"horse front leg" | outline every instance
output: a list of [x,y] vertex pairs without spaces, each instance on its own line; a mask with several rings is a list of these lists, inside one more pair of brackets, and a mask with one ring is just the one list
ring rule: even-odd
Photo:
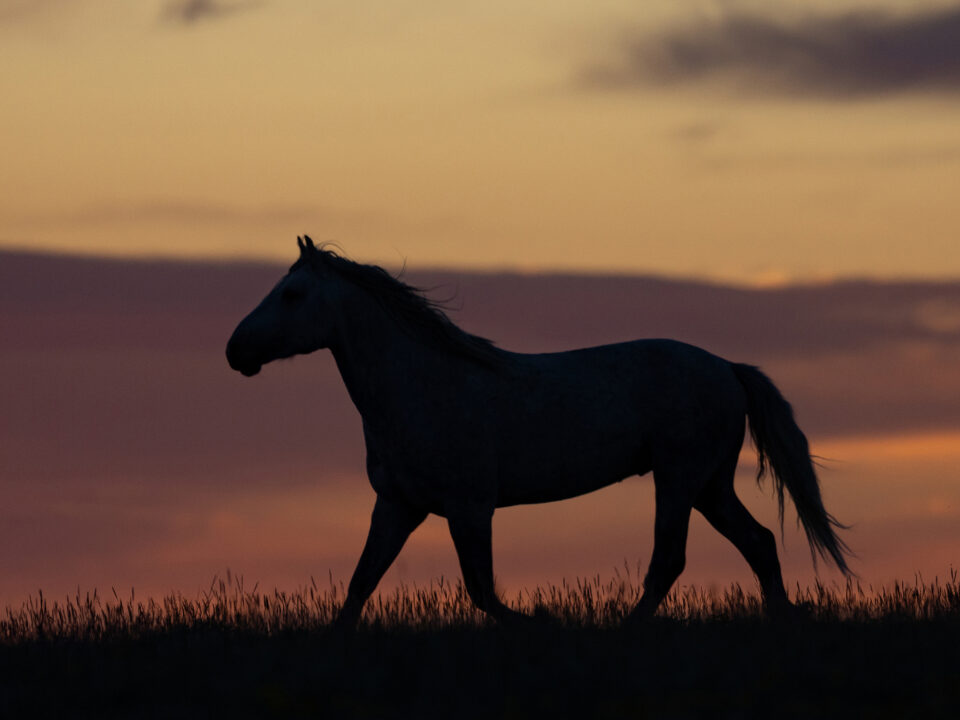
[[527,616],[508,607],[500,600],[495,591],[492,561],[492,511],[470,509],[448,515],[448,524],[460,564],[466,589],[471,599],[478,608],[499,622],[504,623],[529,619]]
[[372,516],[366,543],[349,585],[347,596],[334,625],[341,629],[354,627],[358,621],[364,605],[389,567],[398,555],[408,537],[426,518],[427,513],[410,507],[403,503],[386,499],[382,495],[378,495]]

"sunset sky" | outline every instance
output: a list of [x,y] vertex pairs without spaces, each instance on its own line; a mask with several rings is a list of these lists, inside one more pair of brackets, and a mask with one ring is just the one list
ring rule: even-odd
[[[0,482],[0,607],[42,587],[58,593],[96,585],[191,592],[228,566],[267,586],[292,587],[314,575],[347,581],[365,534],[373,494],[364,481],[360,424],[328,355],[270,367],[250,382],[229,371],[222,354],[228,333],[293,259],[297,234],[338,243],[353,259],[412,269],[414,279],[457,285],[464,310],[453,319],[513,350],[544,351],[650,336],[676,337],[766,369],[794,404],[820,458],[828,506],[852,527],[857,570],[868,584],[945,572],[960,559],[960,5],[937,1],[598,2],[366,2],[291,0],[0,0]],[[650,479],[620,485],[572,502],[498,512],[494,537],[498,576],[507,590],[648,561],[653,513]],[[386,584],[458,574],[444,523],[434,518],[414,535]],[[685,583],[752,582],[746,564],[700,519],[694,519]],[[788,586],[815,577],[804,542],[788,515],[784,564]],[[765,525],[776,525],[775,501],[752,483],[747,452],[737,487]]]
[[132,255],[287,258],[290,237],[304,232],[343,244],[354,255],[383,263],[499,269],[654,272],[761,284],[838,277],[956,277],[959,273],[957,180],[960,175],[960,5],[941,2],[626,2],[501,2],[245,0],[0,0],[3,166],[0,170],[0,242],[4,246]]

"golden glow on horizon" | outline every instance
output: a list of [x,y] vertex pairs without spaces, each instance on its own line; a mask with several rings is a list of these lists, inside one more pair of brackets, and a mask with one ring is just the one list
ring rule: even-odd
[[879,460],[930,460],[935,458],[939,461],[960,461],[960,431],[937,431],[928,433],[890,434],[882,434],[828,439],[818,443],[815,449],[816,453],[825,457],[835,458],[854,457],[867,457]]

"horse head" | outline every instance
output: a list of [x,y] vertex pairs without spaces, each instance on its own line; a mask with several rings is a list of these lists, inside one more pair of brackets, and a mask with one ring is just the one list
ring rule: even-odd
[[324,272],[320,256],[322,252],[308,236],[296,238],[301,255],[288,272],[256,307],[240,322],[227,343],[226,354],[230,367],[249,377],[257,374],[263,365],[274,360],[312,352],[329,346],[332,335],[335,313],[330,312],[338,297],[340,282],[333,272]]

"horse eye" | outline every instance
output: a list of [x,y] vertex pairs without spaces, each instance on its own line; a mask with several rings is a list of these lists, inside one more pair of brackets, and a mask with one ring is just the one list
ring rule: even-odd
[[287,303],[293,303],[299,301],[303,296],[303,292],[297,289],[288,287],[283,290],[281,294],[281,299]]

